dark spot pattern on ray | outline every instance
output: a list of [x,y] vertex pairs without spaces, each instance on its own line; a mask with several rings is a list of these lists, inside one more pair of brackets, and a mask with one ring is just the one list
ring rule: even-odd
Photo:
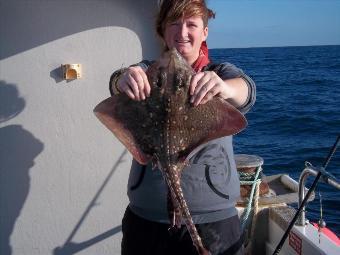
[[235,134],[246,126],[246,121],[243,115],[226,101],[216,97],[205,104],[194,107],[190,102],[189,87],[191,78],[195,73],[192,69],[176,50],[176,48],[164,53],[161,58],[149,67],[146,73],[151,87],[151,94],[146,100],[140,101],[131,100],[126,94],[115,95],[98,104],[94,110],[96,115],[115,135],[126,147],[140,164],[145,164],[152,160],[156,162],[163,174],[171,195],[172,204],[171,209],[175,212],[177,217],[182,216],[195,245],[198,250],[204,251],[204,247],[194,225],[180,186],[181,173],[185,165],[185,159],[195,148],[213,139]]

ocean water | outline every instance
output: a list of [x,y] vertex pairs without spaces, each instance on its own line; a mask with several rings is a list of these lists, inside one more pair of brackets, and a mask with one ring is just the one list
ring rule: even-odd
[[[247,129],[234,137],[234,145],[235,153],[255,154],[261,156],[264,160],[263,170],[265,175],[271,175],[285,172],[297,181],[306,161],[310,161],[314,166],[322,166],[331,148],[340,132],[340,46],[309,46],[307,47],[278,47],[235,49],[213,49],[209,51],[211,59],[215,62],[231,62],[240,68],[254,80],[257,86],[257,100],[255,105],[246,116],[248,123]],[[307,218],[315,222],[320,218],[320,200],[318,195],[320,191],[322,197],[323,217],[328,227],[339,236],[340,232],[340,191],[332,187],[318,183],[316,190],[316,199],[307,206]],[[340,146],[326,169],[340,181]],[[307,188],[313,183],[314,177],[308,177]]]

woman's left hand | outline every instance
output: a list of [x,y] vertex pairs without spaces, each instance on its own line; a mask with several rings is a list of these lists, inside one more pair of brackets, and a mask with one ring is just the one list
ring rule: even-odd
[[224,99],[228,99],[233,97],[233,89],[224,81],[213,71],[205,71],[196,74],[192,77],[190,87],[190,92],[191,98],[190,102],[195,106],[199,104],[204,104],[210,100],[215,96],[219,96]]

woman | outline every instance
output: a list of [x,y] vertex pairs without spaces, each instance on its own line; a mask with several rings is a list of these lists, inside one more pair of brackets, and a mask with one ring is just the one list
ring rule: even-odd
[[[240,224],[235,205],[239,195],[239,182],[234,160],[232,144],[232,137],[228,136],[209,142],[198,148],[196,153],[189,160],[190,164],[183,172],[181,182],[184,195],[205,247],[213,254],[243,254]],[[204,0],[164,0],[161,5],[156,24],[157,33],[163,40],[165,50],[175,47],[197,73],[192,79],[190,85],[191,103],[195,106],[205,103],[216,96],[223,98],[232,104],[245,114],[255,102],[255,83],[239,69],[229,63],[217,64],[210,63],[205,41],[208,35],[208,19],[214,16],[213,12],[207,8]],[[184,225],[176,232],[169,232],[169,222],[167,210],[167,188],[160,171],[151,171],[151,165],[142,166],[133,160],[128,183],[128,194],[130,203],[125,213],[122,224],[123,237],[122,242],[122,254],[198,254]],[[126,93],[132,100],[143,100],[150,95],[150,86],[145,72],[149,65],[150,61],[144,61],[136,65],[116,71],[110,78],[110,94]],[[208,184],[205,174],[208,166],[210,181]]]

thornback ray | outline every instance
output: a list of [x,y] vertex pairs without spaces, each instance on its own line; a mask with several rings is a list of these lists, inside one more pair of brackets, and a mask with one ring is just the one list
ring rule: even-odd
[[[182,216],[199,254],[209,254],[204,247],[193,222],[180,185],[181,173],[186,164],[185,159],[197,147],[214,139],[235,134],[244,129],[247,124],[245,117],[234,107],[223,99],[216,97],[204,104],[193,106],[190,102],[189,88],[191,79],[195,72],[180,55],[175,48],[164,53],[160,59],[152,64],[146,72],[151,88],[151,95],[141,102],[130,99],[126,94],[115,95],[104,100],[95,107],[94,112],[97,117],[123,144],[130,152],[136,161],[144,165],[151,161],[155,162],[162,172],[171,195],[173,211],[180,211],[180,216],[176,212],[176,217]],[[178,222],[182,222],[174,218],[171,223]]]

